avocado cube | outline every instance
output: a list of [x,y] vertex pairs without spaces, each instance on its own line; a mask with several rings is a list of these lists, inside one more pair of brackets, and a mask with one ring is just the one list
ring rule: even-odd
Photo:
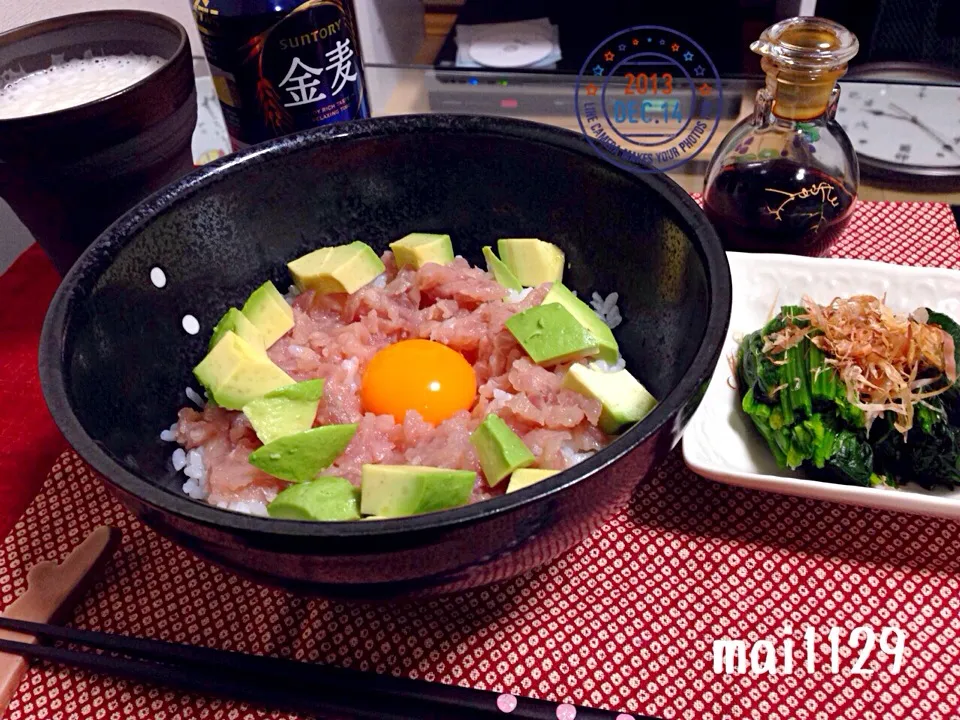
[[422,233],[411,233],[390,244],[398,269],[407,266],[419,269],[424,265],[431,262],[442,265],[452,262],[454,257],[450,235]]
[[508,494],[516,491],[559,473],[557,470],[526,468],[522,468],[513,472],[510,478],[506,491]]
[[267,393],[262,397],[251,401],[243,406],[242,410],[254,429],[259,439],[266,444],[285,436],[294,434],[311,428],[316,415],[318,404],[323,392],[324,379],[314,379],[282,387]]
[[323,390],[325,382],[323,378],[319,378],[299,382],[279,388],[268,393],[263,397],[274,399],[287,399],[293,401],[318,401],[323,395]]
[[517,469],[526,467],[534,463],[536,458],[530,450],[499,416],[494,413],[489,413],[481,424],[471,435],[469,439],[475,450],[488,484],[493,487]]
[[221,318],[215,326],[207,350],[213,349],[227,331],[233,331],[242,339],[249,343],[255,349],[265,349],[265,342],[262,334],[250,320],[237,308],[230,308]]
[[576,359],[597,355],[599,351],[599,340],[584,328],[566,308],[556,303],[534,307],[514,315],[505,322],[505,326],[523,347],[526,352],[537,364],[544,365],[556,364]]
[[249,296],[242,309],[243,314],[262,334],[266,348],[270,347],[293,327],[294,323],[293,309],[272,283],[268,281],[259,287]]
[[294,484],[283,490],[268,504],[267,511],[270,517],[276,518],[311,521],[335,521],[360,520],[359,510],[360,490],[344,478],[329,476],[322,476],[311,481]]
[[597,314],[590,306],[582,301],[560,282],[554,282],[541,304],[546,305],[553,303],[560,304],[569,311],[584,328],[599,341],[599,358],[611,364],[615,364],[619,358],[619,347],[610,328]]
[[271,361],[261,349],[256,349],[232,331],[227,331],[216,345],[194,370],[194,375],[208,391],[218,405],[228,409],[239,410],[247,403],[275,389],[293,383],[293,379]]
[[249,455],[249,463],[275,477],[292,482],[304,482],[310,480],[339,457],[352,439],[357,429],[357,424],[322,426],[279,438],[257,449]]
[[385,517],[397,517],[431,512],[459,506],[468,502],[476,480],[476,473],[470,471],[407,465],[383,465],[363,464],[361,471],[361,514]]
[[581,364],[574,364],[569,368],[561,384],[565,388],[570,389],[599,401],[602,407],[599,423],[599,428],[608,434],[616,434],[623,425],[639,421],[649,413],[657,403],[656,399],[626,370],[607,372],[596,370]]
[[487,264],[487,270],[494,275],[495,280],[506,288],[517,291],[521,291],[523,287],[518,279],[506,264],[501,261],[495,254],[490,246],[486,246],[481,249]]
[[498,249],[501,259],[518,279],[524,287],[534,287],[546,282],[558,282],[562,281],[565,257],[563,251],[554,244],[533,238],[507,238],[498,240]]
[[385,270],[384,264],[372,249],[366,243],[355,241],[346,245],[321,248],[288,263],[288,268],[296,285],[301,291],[312,290],[322,294],[341,293],[352,293],[372,281]]

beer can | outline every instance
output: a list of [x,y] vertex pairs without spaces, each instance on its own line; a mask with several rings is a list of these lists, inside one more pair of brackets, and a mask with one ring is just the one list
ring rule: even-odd
[[296,131],[330,123],[368,117],[368,105],[365,91],[356,18],[351,0],[192,0],[194,17],[198,27],[233,147],[237,149]]

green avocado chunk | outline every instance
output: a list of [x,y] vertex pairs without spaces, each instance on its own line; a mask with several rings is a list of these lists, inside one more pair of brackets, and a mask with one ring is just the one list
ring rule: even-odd
[[265,347],[268,348],[289,331],[294,325],[293,309],[272,282],[268,281],[259,287],[249,296],[242,309],[243,315],[259,330],[263,337]]
[[251,401],[243,406],[242,410],[253,427],[259,439],[266,444],[282,437],[294,434],[311,428],[316,415],[318,405],[323,393],[324,379],[314,379],[282,387],[267,393],[262,397]]
[[500,257],[524,287],[535,287],[546,282],[558,282],[562,280],[565,258],[563,251],[554,244],[534,238],[507,238],[498,240],[498,249]]
[[552,303],[534,307],[514,315],[505,321],[505,325],[532,359],[537,363],[543,365],[555,364],[598,354],[600,345],[598,339],[593,335],[561,304]]
[[390,244],[398,268],[410,266],[417,270],[424,265],[431,262],[442,265],[448,264],[454,260],[454,254],[449,234],[411,233]]
[[581,394],[598,400],[602,406],[599,424],[600,429],[609,434],[615,434],[623,425],[639,421],[650,412],[657,403],[656,399],[626,370],[607,372],[592,369],[582,364],[574,364],[569,368],[562,382],[562,387],[573,390]]
[[359,507],[360,490],[344,478],[329,476],[322,476],[313,480],[292,485],[280,492],[267,506],[267,513],[274,518],[316,521],[340,521],[360,519]]
[[271,391],[294,382],[286,373],[269,359],[262,349],[255,348],[232,331],[227,331],[216,345],[194,369],[194,374],[217,404],[228,409],[239,410],[247,403]]
[[476,480],[476,473],[470,471],[407,465],[385,465],[363,464],[362,469],[361,492],[361,514],[385,517],[397,517],[431,512],[463,505],[468,501]]
[[560,282],[554,282],[541,304],[546,305],[553,303],[560,304],[570,312],[583,327],[599,341],[599,358],[611,364],[616,363],[619,357],[619,348],[612,331],[600,318],[592,308],[581,300]]
[[318,401],[323,396],[324,378],[318,378],[299,382],[279,388],[268,393],[264,397],[270,399],[286,399],[294,401]]
[[265,343],[263,335],[251,321],[237,308],[230,308],[221,318],[215,326],[207,350],[213,349],[228,331],[232,331],[256,349],[265,349]]
[[329,466],[345,449],[353,437],[357,428],[357,424],[321,426],[283,437],[266,444],[249,454],[249,462],[265,472],[278,478],[292,482],[303,482],[313,479],[319,471]]
[[470,436],[470,441],[476,450],[478,459],[482,468],[488,484],[493,487],[517,469],[526,467],[534,463],[536,458],[530,450],[499,416],[494,413],[489,413],[481,424]]
[[345,245],[321,248],[288,263],[288,268],[297,287],[301,290],[311,289],[321,294],[340,293],[353,293],[373,280],[385,270],[385,266],[372,248],[359,240]]
[[506,288],[517,291],[521,291],[523,287],[518,279],[506,264],[501,261],[496,255],[490,246],[486,246],[482,248],[482,252],[486,261],[488,271],[494,275],[495,280]]
[[513,472],[506,489],[506,493],[511,493],[538,482],[559,473],[558,470],[527,468],[522,468]]

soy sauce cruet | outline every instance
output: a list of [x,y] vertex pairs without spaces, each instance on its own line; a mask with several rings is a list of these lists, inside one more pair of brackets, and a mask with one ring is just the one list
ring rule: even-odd
[[860,178],[855,152],[844,130],[834,119],[840,92],[837,82],[858,50],[858,39],[838,23],[815,17],[796,17],[779,22],[766,29],[750,49],[762,56],[761,65],[766,75],[766,86],[757,92],[754,114],[740,122],[724,138],[710,162],[705,178],[704,209],[729,250],[823,255],[851,218]]

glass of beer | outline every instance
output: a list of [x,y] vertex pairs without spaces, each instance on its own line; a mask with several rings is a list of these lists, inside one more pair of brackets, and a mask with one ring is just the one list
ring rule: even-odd
[[192,169],[191,141],[197,117],[196,89],[190,47],[185,29],[176,21],[155,13],[122,10],[83,13],[44,20],[0,34],[0,193],[50,257],[59,272],[64,275],[87,246],[118,217],[154,191]]

